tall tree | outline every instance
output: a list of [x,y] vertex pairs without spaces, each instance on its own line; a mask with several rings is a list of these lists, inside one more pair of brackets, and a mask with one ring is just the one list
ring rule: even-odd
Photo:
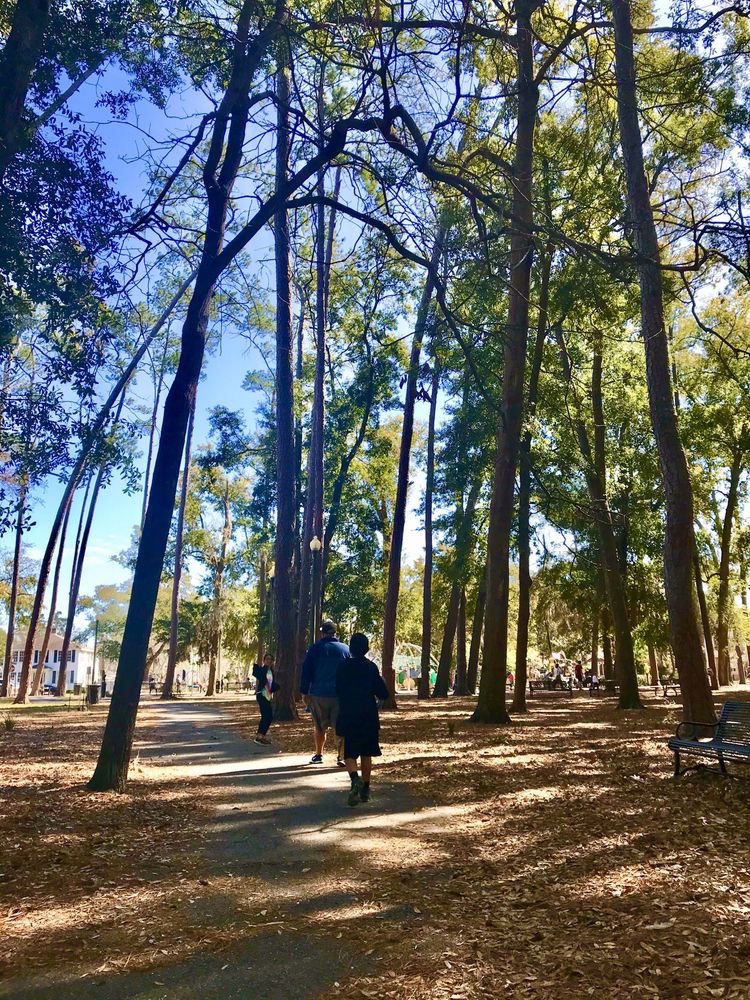
[[702,651],[701,634],[693,576],[693,558],[695,549],[693,495],[687,462],[680,437],[672,387],[668,341],[664,318],[663,284],[660,249],[644,164],[642,139],[639,122],[633,28],[629,0],[613,0],[613,14],[618,118],[633,242],[638,252],[641,299],[641,331],[646,353],[648,395],[653,428],[659,455],[666,507],[666,529],[664,545],[665,586],[672,644],[681,687],[684,719],[711,724],[716,719]]

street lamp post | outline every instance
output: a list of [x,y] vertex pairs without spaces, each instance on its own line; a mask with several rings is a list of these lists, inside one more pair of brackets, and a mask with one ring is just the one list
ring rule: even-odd
[[312,642],[316,642],[320,625],[321,582],[321,558],[322,542],[315,534],[309,543],[312,556],[312,613],[311,618]]

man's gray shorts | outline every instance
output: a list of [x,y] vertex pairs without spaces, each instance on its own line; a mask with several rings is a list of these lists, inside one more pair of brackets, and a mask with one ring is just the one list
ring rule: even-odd
[[324,732],[330,727],[335,729],[337,719],[339,702],[337,698],[333,697],[329,697],[309,696],[308,702],[314,724],[317,730]]

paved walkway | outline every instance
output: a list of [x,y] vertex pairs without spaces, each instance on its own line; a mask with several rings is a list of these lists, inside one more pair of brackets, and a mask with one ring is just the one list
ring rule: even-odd
[[[208,832],[206,873],[259,876],[268,881],[269,898],[277,905],[288,905],[290,914],[325,912],[348,905],[355,897],[345,891],[305,895],[304,884],[339,851],[367,854],[382,835],[411,837],[440,827],[439,810],[416,810],[405,788],[389,783],[379,784],[372,802],[353,811],[344,804],[348,782],[345,770],[335,767],[335,752],[327,758],[333,766],[307,765],[305,757],[287,755],[242,739],[226,727],[226,709],[219,703],[146,703],[141,711],[159,726],[159,743],[134,742],[134,763],[148,777],[168,780],[171,768],[177,777],[205,778],[219,799]],[[0,1000],[243,1000],[311,1000],[349,972],[359,957],[342,935],[313,936],[286,930],[283,935],[260,933],[238,940],[219,954],[199,953],[182,962],[150,971],[64,982],[50,976],[0,986]],[[227,918],[225,898],[205,900],[219,926]],[[413,908],[403,906],[399,912],[377,914],[379,918],[410,919]]]

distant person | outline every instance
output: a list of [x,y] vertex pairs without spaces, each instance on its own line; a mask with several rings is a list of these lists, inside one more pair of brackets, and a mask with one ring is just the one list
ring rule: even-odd
[[106,695],[107,687],[106,674],[103,670],[102,672],[101,683],[101,694],[102,700]]
[[256,680],[256,698],[260,714],[260,720],[254,742],[263,745],[270,745],[270,740],[266,737],[273,720],[273,696],[279,687],[274,677],[275,658],[273,654],[265,653],[262,665],[256,663],[251,670]]
[[554,675],[551,684],[551,690],[557,687],[562,691],[564,684],[562,673],[562,668],[559,662],[556,662],[554,669]]
[[152,675],[149,678],[149,693],[154,695],[157,691],[157,687],[155,679]]
[[336,728],[338,708],[336,681],[338,668],[350,656],[348,646],[336,638],[336,625],[330,621],[324,621],[321,627],[322,638],[309,647],[302,668],[300,690],[306,705],[310,711],[314,726],[314,739],[315,751],[310,763],[319,764],[323,762],[323,752],[328,728]]
[[574,672],[575,679],[577,684],[579,688],[583,687],[584,682],[584,678],[582,661],[580,659],[575,661]]
[[[377,699],[386,700],[389,696],[389,691],[375,663],[366,657],[369,647],[368,639],[363,633],[355,633],[350,640],[350,657],[342,660],[337,671],[336,685],[339,701],[338,719],[336,729],[338,735],[343,738],[345,764],[351,780],[351,787],[348,797],[348,804],[352,806],[369,801],[372,758],[381,756],[379,741],[379,717]],[[361,778],[357,769],[357,759],[361,761]]]

